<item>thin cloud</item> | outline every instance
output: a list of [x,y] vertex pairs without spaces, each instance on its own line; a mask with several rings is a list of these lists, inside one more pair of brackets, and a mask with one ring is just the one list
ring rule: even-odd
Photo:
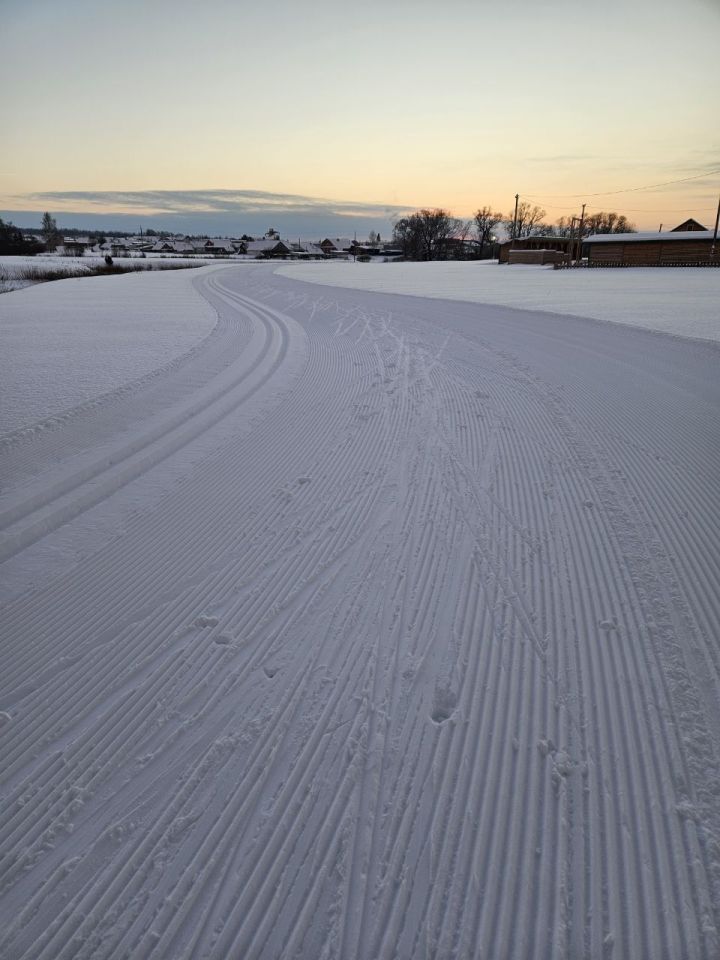
[[383,203],[337,200],[263,191],[223,189],[219,190],[185,190],[179,191],[157,190],[129,191],[45,191],[14,197],[16,201],[67,207],[77,210],[85,208],[90,212],[112,211],[118,213],[155,215],[217,214],[250,215],[263,213],[279,215],[296,214],[353,217],[387,217],[406,212],[408,207]]
[[286,193],[244,189],[200,190],[80,191],[43,191],[10,198],[5,196],[0,215],[22,226],[37,227],[43,210],[51,210],[62,227],[134,231],[144,226],[169,232],[231,236],[264,234],[271,224],[285,235],[310,237],[366,235],[371,231],[386,233],[391,232],[394,221],[412,209],[398,204],[338,200]]

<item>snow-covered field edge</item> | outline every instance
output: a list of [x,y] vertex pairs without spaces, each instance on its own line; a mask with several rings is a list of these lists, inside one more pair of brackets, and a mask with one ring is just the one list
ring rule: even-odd
[[292,264],[279,267],[277,272],[291,278],[328,286],[440,299],[502,305],[521,309],[574,315],[642,327],[680,336],[720,341],[720,270],[699,268],[648,268],[555,270],[547,266],[500,265],[493,261],[475,262],[454,262],[365,264],[353,262]]

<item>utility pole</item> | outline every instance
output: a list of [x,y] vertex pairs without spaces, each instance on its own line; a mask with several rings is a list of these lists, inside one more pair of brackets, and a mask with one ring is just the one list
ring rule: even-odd
[[664,223],[660,223],[658,232],[660,233],[662,232],[663,224]]
[[[572,268],[574,258],[576,243],[580,236],[580,231],[582,222],[582,218],[575,216],[571,217],[570,230],[570,238],[568,250],[568,266]],[[579,225],[577,235],[575,231],[575,226],[576,222]]]
[[576,260],[582,261],[582,244],[583,230],[585,211],[586,207],[586,203],[583,203],[582,208],[579,227],[578,238],[578,247],[577,251]]
[[513,241],[512,246],[514,246],[514,242],[516,238],[517,226],[518,203],[519,199],[519,194],[515,194],[515,204],[513,224],[512,232],[511,241]]

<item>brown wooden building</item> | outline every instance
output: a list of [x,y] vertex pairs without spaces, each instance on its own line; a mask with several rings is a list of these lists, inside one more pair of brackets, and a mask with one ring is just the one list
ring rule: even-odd
[[[542,236],[532,236],[505,241],[499,245],[499,253],[498,257],[499,263],[510,263],[510,250],[517,251],[557,251],[567,254],[570,241],[568,237]],[[522,262],[518,257],[514,257],[513,262]]]
[[708,229],[693,218],[689,218],[689,219],[680,224],[674,228],[673,228],[671,232],[696,231],[704,231]]
[[720,241],[716,245],[713,253],[713,230],[691,230],[646,233],[602,234],[591,235],[583,240],[589,266],[701,266],[720,265]]

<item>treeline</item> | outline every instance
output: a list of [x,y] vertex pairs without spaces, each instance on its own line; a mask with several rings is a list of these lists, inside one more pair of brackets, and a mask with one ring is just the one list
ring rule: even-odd
[[[412,260],[480,259],[495,256],[499,229],[509,239],[536,236],[569,237],[573,226],[573,217],[561,217],[553,225],[545,221],[546,211],[539,206],[523,201],[505,216],[488,206],[479,207],[472,219],[466,221],[456,218],[448,211],[442,208],[422,209],[397,221],[393,231],[393,243],[402,251],[404,258]],[[624,215],[601,211],[584,217],[582,234],[636,232],[636,227]],[[578,235],[577,219],[572,233]]]
[[10,221],[5,221],[0,217],[0,255],[33,255],[45,250],[45,245],[38,240],[34,239],[33,240],[25,239],[23,232]]
[[[10,221],[0,220],[0,255],[28,255],[55,250],[62,242],[63,237],[87,237],[91,244],[102,244],[109,238],[127,236],[127,231],[103,230],[86,230],[78,228],[63,228],[61,232],[54,217],[49,212],[43,214],[41,229],[33,228],[20,229]],[[144,231],[147,237],[159,237],[161,233],[151,228]]]

